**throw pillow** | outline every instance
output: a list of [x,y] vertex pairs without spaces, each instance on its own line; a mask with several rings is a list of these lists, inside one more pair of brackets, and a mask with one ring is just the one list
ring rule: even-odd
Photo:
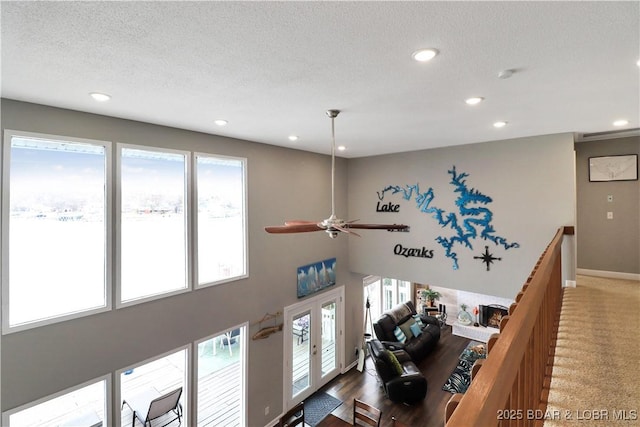
[[425,326],[419,314],[416,314],[412,316],[421,329],[425,327]]
[[403,369],[396,356],[392,351],[386,350],[387,354],[388,354],[389,360],[394,369],[397,373],[398,375],[402,375],[403,373]]
[[419,326],[416,322],[410,326],[411,331],[415,337],[418,337],[422,332],[421,328]]
[[398,325],[409,341],[413,337],[414,335],[411,330],[411,325],[416,323],[414,319],[410,317],[408,320],[403,323],[399,325]]
[[399,342],[404,344],[406,342],[407,338],[406,336],[400,328],[396,326],[394,330],[394,334],[396,338]]

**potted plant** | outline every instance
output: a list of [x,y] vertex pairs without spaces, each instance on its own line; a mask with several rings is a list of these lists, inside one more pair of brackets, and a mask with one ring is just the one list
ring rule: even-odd
[[435,301],[440,299],[441,295],[439,292],[432,289],[426,289],[422,291],[422,298],[428,301],[430,307],[435,307]]

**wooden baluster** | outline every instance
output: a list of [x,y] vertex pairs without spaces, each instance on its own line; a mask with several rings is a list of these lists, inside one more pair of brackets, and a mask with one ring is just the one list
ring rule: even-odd
[[486,359],[477,359],[472,367],[471,372],[471,381],[473,381],[473,380],[482,366],[482,365]]
[[486,349],[488,358],[489,354],[490,351],[493,347],[500,336],[500,334],[498,333],[493,333],[489,338],[487,342],[487,346]]
[[449,400],[446,405],[444,419],[446,424],[453,413],[460,402],[464,394],[460,393],[455,393]]

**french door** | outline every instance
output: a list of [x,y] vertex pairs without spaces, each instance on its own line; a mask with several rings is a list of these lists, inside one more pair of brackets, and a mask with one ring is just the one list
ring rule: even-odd
[[342,357],[342,328],[344,287],[334,290],[285,308],[284,313],[284,353],[285,357],[284,370],[284,400],[286,409],[305,399],[322,386],[339,374],[343,364]]

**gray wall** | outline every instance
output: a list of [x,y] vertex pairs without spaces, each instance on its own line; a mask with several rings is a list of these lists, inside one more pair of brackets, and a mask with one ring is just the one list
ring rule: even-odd
[[[352,271],[381,275],[421,283],[513,299],[541,254],[560,226],[575,225],[574,144],[572,133],[492,142],[349,160],[349,212],[351,218],[360,218],[362,222],[399,222],[411,225],[410,233],[393,233],[394,240],[390,243],[387,236],[377,235],[349,241],[350,267]],[[521,247],[508,249],[480,239],[472,240],[473,249],[455,246],[459,259],[459,269],[454,271],[451,259],[445,256],[444,248],[434,240],[439,236],[452,236],[451,230],[440,225],[428,214],[417,209],[415,199],[405,200],[399,195],[386,194],[382,203],[399,204],[400,213],[377,213],[378,192],[389,185],[419,184],[421,192],[433,187],[435,196],[432,205],[457,214],[459,221],[473,216],[461,217],[454,203],[456,198],[448,170],[453,167],[470,175],[466,179],[467,185],[494,199],[486,205],[472,204],[470,208],[486,207],[493,212],[492,224],[497,235],[518,243]],[[434,250],[434,257],[430,259],[393,255],[396,243],[411,248],[425,248]],[[493,262],[488,272],[484,263],[474,258],[484,252],[486,244],[490,254],[503,260]],[[564,279],[571,278],[575,271],[575,250],[569,247],[570,268]]]
[[[2,128],[59,135],[180,149],[248,158],[249,278],[100,314],[1,336],[1,381],[2,407],[4,411],[165,352],[245,321],[256,322],[267,312],[274,312],[296,302],[296,267],[335,256],[338,260],[338,284],[346,284],[346,363],[354,362],[353,349],[360,335],[361,321],[355,321],[362,311],[361,277],[348,274],[347,238],[330,239],[323,233],[308,233],[297,235],[270,235],[263,231],[263,226],[280,224],[287,218],[323,219],[330,214],[330,160],[328,156],[135,122],[2,99]],[[263,340],[249,341],[248,390],[248,421],[251,426],[265,425],[282,411],[282,382],[283,336],[281,332]],[[337,159],[337,214],[346,216],[346,160]],[[270,415],[264,416],[264,406],[270,406]],[[257,327],[252,327],[249,335],[255,333]]]
[[[576,143],[577,171],[577,227],[578,269],[635,274],[640,274],[640,181],[590,182],[588,169],[589,157],[631,154],[640,155],[640,136],[615,139]],[[609,220],[606,216],[607,212],[613,212],[613,219]],[[608,195],[613,196],[613,202],[608,202]]]
[[[189,150],[248,158],[249,278],[127,308],[2,336],[0,340],[2,411],[7,410],[194,341],[244,321],[255,322],[266,312],[273,312],[296,302],[296,267],[334,256],[338,258],[338,282],[345,285],[345,364],[355,361],[353,351],[362,338],[362,276],[373,274],[512,298],[559,226],[575,224],[575,206],[573,138],[569,134],[529,138],[351,160],[337,159],[337,215],[363,222],[405,222],[412,226],[411,234],[363,231],[363,237],[330,239],[323,233],[280,236],[267,235],[262,227],[281,223],[285,219],[324,219],[330,212],[329,157],[322,155],[130,121],[2,99],[2,128]],[[472,253],[461,254],[460,269],[455,272],[434,239],[441,229],[414,208],[413,204],[388,195],[384,200],[402,204],[401,215],[376,213],[377,192],[388,184],[419,184],[437,189],[438,204],[451,211],[454,198],[446,170],[453,165],[469,174],[468,183],[491,197],[496,231],[511,241],[519,241],[521,248],[502,251],[491,248],[495,255],[504,257],[493,265],[490,272],[474,256],[482,250],[485,242],[477,243]],[[249,342],[248,392],[249,426],[265,425],[282,410],[282,380],[283,334],[276,334],[268,339]],[[434,259],[404,258],[390,254],[397,241],[410,246],[435,248]],[[270,406],[271,414],[265,417],[264,406]],[[160,330],[164,338],[155,338]]]

